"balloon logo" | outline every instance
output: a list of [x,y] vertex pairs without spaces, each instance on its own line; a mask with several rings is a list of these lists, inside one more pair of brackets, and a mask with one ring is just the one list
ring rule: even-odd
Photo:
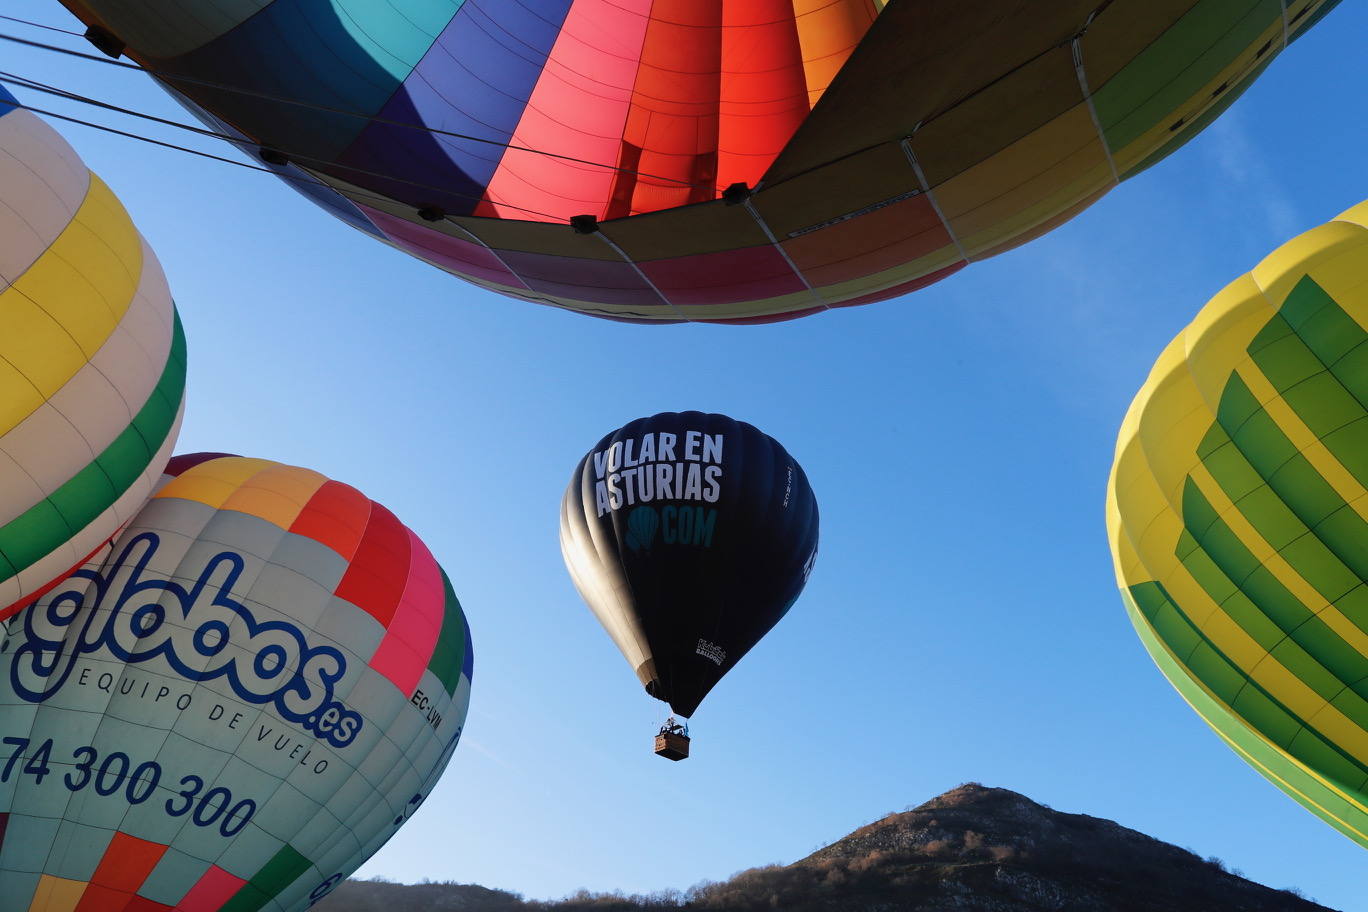
[[563,556],[575,585],[650,693],[681,715],[691,716],[707,693],[782,618],[804,587],[818,544],[817,502],[801,468],[779,443],[748,424],[718,414],[665,413],[632,422],[603,438],[579,463],[562,500],[560,537]]
[[354,489],[307,470],[262,460],[211,455],[172,459],[166,482],[107,549],[11,621],[11,637],[0,655],[0,890],[7,910],[42,912],[295,910],[311,905],[379,848],[430,792],[459,742],[469,698],[472,655],[468,626],[447,578],[420,540],[390,513]]
[[126,52],[205,119],[319,205],[359,230],[497,293],[597,316],[636,322],[765,322],[897,297],[1047,232],[1181,145],[1225,109],[1286,45],[1334,7],[1336,0],[1202,4],[1126,0],[997,4],[922,0],[543,0],[535,2],[307,3],[279,0],[219,3],[211,15],[181,0],[62,0],[93,29],[99,47]]
[[182,410],[186,369],[184,336],[159,263],[114,195],[57,134],[0,87],[0,387],[0,620],[6,619],[86,559],[137,511],[152,489],[176,439]]
[[1108,492],[1108,526],[1117,574],[1130,617],[1151,656],[1176,689],[1238,754],[1305,807],[1368,847],[1368,482],[1368,204],[1362,204],[1289,242],[1214,297],[1161,356],[1123,423]]
[[650,548],[655,537],[659,522],[659,517],[655,509],[649,506],[638,506],[630,512],[628,520],[628,529],[626,540],[628,547],[634,551],[646,550]]

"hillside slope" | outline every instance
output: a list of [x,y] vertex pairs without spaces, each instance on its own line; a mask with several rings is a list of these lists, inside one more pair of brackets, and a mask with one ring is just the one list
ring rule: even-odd
[[721,883],[699,885],[684,894],[672,892],[643,896],[577,894],[557,902],[528,902],[511,893],[457,884],[400,885],[374,882],[348,882],[315,908],[320,912],[521,912],[533,910],[619,912],[676,907],[707,912],[1051,912],[1326,912],[1326,908],[1290,892],[1263,887],[1189,852],[1102,818],[1057,812],[1009,790],[968,783],[906,812],[891,814],[790,865],[754,868]]

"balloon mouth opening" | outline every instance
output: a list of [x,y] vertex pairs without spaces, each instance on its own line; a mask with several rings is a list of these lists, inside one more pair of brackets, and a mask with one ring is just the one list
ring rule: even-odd
[[696,707],[691,705],[687,707],[674,701],[667,696],[663,694],[664,688],[659,680],[654,678],[645,683],[644,687],[647,694],[655,699],[668,704],[675,715],[686,718],[691,716]]

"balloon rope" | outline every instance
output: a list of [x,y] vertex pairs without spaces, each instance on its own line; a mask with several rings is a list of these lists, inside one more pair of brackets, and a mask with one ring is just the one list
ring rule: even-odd
[[[523,152],[609,171],[642,177],[690,189],[708,189],[720,196],[721,188],[710,182],[693,183],[679,179],[520,145],[515,143],[435,128],[424,124],[395,120],[355,111],[252,90],[237,86],[157,70],[99,55],[81,52],[1,32],[0,39],[36,49],[54,52],[88,61],[146,73],[161,81],[209,88],[257,99],[363,120],[369,123],[405,128],[428,134],[488,145],[507,150]],[[71,35],[75,33],[49,26],[43,26],[0,14],[0,20],[14,21]]]
[[[257,146],[254,142],[242,138],[118,106],[5,71],[0,71],[0,82],[56,96],[60,98],[189,132],[197,135],[224,140],[236,146]],[[322,186],[334,192],[334,188],[311,174],[306,177],[244,162],[88,121],[67,115],[21,103],[19,107],[50,117],[228,164],[275,175],[283,179],[313,186]],[[362,174],[441,193],[447,196],[479,202],[483,197],[460,193],[438,186],[368,169],[348,167],[347,171]],[[558,217],[534,209],[501,203],[505,207],[529,214],[550,222],[561,222]],[[326,165],[327,161],[276,149],[292,161]],[[349,193],[351,197],[365,198],[376,203],[391,203],[385,197],[359,189]]]
[[8,15],[0,14],[0,20],[8,21],[28,26],[39,29],[51,31],[80,38],[84,37],[82,33],[59,27],[45,24]]
[[[393,120],[358,112],[255,91],[236,86],[146,68],[134,63],[77,51],[0,32],[0,39],[89,61],[144,72],[164,82],[199,86],[312,110],[365,120],[366,122],[398,127],[545,157],[663,182],[681,187],[706,189],[721,197],[721,188],[710,182],[693,183],[669,177],[477,136],[438,129],[422,124]],[[1002,81],[1060,48],[1068,48],[1082,37],[1117,0],[1100,0],[1074,33],[1020,61],[984,85],[946,103],[923,118],[920,124],[925,125],[957,109],[975,97],[990,90]],[[884,140],[821,162],[766,183],[766,188],[778,186],[839,161],[862,153],[891,140]],[[12,22],[84,39],[81,33],[1,14],[0,20]],[[1285,25],[1290,25],[1321,1],[1313,0]],[[559,223],[560,218],[524,209]],[[67,118],[79,124],[83,121]],[[211,158],[215,156],[194,152]],[[156,144],[176,148],[165,143]],[[380,174],[390,179],[403,180]],[[229,139],[239,143],[243,140]]]

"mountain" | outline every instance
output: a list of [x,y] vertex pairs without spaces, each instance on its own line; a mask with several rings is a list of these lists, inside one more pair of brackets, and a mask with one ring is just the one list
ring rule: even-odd
[[635,912],[646,909],[683,909],[701,912],[1033,912],[1326,912],[1326,908],[1291,891],[1266,888],[1229,871],[1216,859],[1207,859],[1104,819],[1055,811],[1010,790],[966,784],[906,812],[889,815],[792,864],[749,869],[724,882],[646,896],[581,893],[556,902],[525,901],[515,894],[468,885],[430,884],[407,886],[371,881],[349,881],[314,908],[320,912]]

